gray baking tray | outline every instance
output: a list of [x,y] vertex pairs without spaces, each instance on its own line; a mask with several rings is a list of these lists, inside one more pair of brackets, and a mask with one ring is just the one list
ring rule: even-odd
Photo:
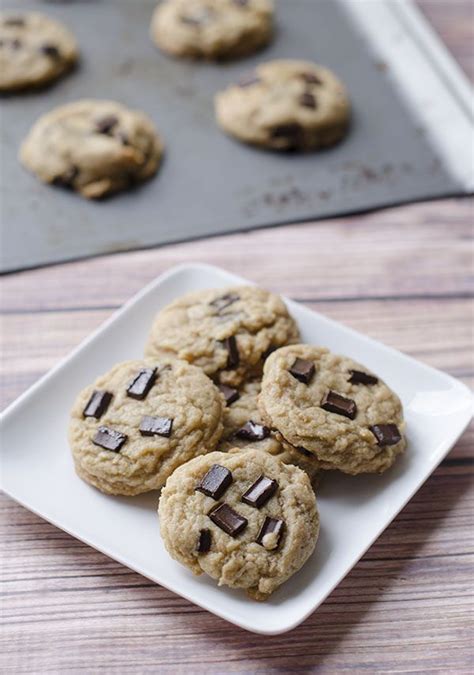
[[[429,84],[429,76],[442,68],[421,47],[408,18],[395,15],[403,1],[282,0],[277,3],[278,30],[273,45],[254,57],[224,65],[182,62],[159,53],[147,35],[155,0],[78,0],[66,2],[13,2],[7,6],[39,9],[63,20],[75,32],[82,49],[82,63],[74,73],[44,91],[1,98],[1,164],[2,272],[65,260],[283,223],[339,215],[410,201],[465,193],[469,188],[465,170],[466,139],[459,146],[464,154],[461,168],[453,147],[466,130],[464,119],[467,114],[461,98],[441,81]],[[100,202],[89,202],[67,191],[41,184],[17,163],[17,149],[35,119],[55,106],[84,97],[111,98],[147,112],[155,122],[166,142],[166,158],[158,175],[143,186]],[[244,146],[221,133],[213,119],[213,95],[261,60],[283,57],[304,58],[320,62],[335,70],[348,86],[354,109],[353,125],[347,140],[331,150],[305,155],[272,153]],[[450,113],[450,133],[456,137],[439,139],[439,117]],[[416,96],[428,86],[428,106],[417,105]],[[383,8],[386,14],[380,18],[373,14]]]

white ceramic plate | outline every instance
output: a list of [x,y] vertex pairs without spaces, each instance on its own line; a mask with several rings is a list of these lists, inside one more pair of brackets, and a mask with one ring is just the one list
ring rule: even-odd
[[331,475],[323,484],[318,496],[322,527],[316,551],[303,568],[265,603],[256,603],[240,592],[217,587],[207,576],[196,577],[169,557],[160,538],[156,513],[157,493],[132,498],[106,496],[84,483],[75,475],[66,436],[70,408],[77,392],[118,361],[140,357],[152,318],[157,310],[178,296],[191,290],[248,282],[222,270],[204,265],[189,265],[176,268],[159,278],[138,294],[67,358],[9,407],[2,417],[1,482],[5,492],[24,506],[69,533],[138,572],[204,608],[248,630],[264,634],[278,634],[292,629],[317,608],[403,507],[445,456],[469,422],[473,409],[473,396],[462,383],[290,301],[288,305],[300,327],[304,341],[325,346],[354,358],[379,374],[401,397],[406,413],[409,450],[384,476],[359,476]]

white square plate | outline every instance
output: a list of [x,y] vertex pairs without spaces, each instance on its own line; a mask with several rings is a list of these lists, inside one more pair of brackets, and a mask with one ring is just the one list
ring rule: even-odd
[[157,310],[178,296],[192,290],[249,282],[217,268],[198,264],[178,267],[163,275],[138,294],[70,355],[9,407],[2,417],[2,486],[5,492],[26,507],[67,532],[138,572],[204,608],[248,630],[264,634],[278,634],[292,629],[317,608],[403,507],[445,456],[469,422],[473,409],[473,396],[462,383],[290,301],[288,305],[300,327],[304,341],[325,346],[354,358],[375,371],[401,396],[406,413],[409,449],[390,471],[382,476],[358,476],[332,475],[324,481],[318,496],[322,527],[316,551],[303,568],[265,603],[256,603],[240,592],[217,587],[207,576],[196,577],[169,557],[160,538],[156,513],[157,493],[152,493],[134,498],[106,496],[81,481],[75,474],[66,436],[70,408],[78,391],[117,361],[140,357],[152,319]]

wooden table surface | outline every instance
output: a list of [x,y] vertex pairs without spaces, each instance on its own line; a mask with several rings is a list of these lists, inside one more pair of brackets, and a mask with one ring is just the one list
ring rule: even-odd
[[[262,637],[240,630],[136,574],[62,532],[4,496],[0,497],[0,526],[2,537],[2,628],[0,636],[0,671],[9,673],[146,672],[310,671],[323,673],[362,672],[413,672],[468,673],[472,667],[473,552],[472,427],[404,510],[321,607],[297,629],[280,637]],[[347,218],[271,229],[72,263],[2,277],[2,359],[1,406],[5,406],[63,357],[143,285],[176,263],[202,261],[216,264],[294,298],[335,319],[453,375],[472,387],[474,383],[472,277],[472,200],[460,199],[413,205]],[[474,73],[472,7],[468,0],[424,0],[421,5],[471,78]]]

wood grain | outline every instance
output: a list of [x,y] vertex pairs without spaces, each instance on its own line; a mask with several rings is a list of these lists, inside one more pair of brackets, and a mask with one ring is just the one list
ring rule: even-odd
[[[285,636],[265,638],[239,630],[103,556],[3,496],[0,501],[2,603],[0,641],[0,672],[10,673],[287,672],[291,671],[328,673],[369,672],[472,673],[473,524],[474,502],[472,486],[474,431],[472,427],[405,509],[322,606],[304,624]],[[142,286],[173,265],[192,260],[217,264],[301,301],[312,308],[448,372],[474,386],[473,331],[472,200],[465,199],[413,205],[347,218],[278,228],[78,262],[7,276],[0,280],[2,350],[1,406],[5,406],[66,354]],[[423,0],[422,7],[472,76],[470,2]]]

